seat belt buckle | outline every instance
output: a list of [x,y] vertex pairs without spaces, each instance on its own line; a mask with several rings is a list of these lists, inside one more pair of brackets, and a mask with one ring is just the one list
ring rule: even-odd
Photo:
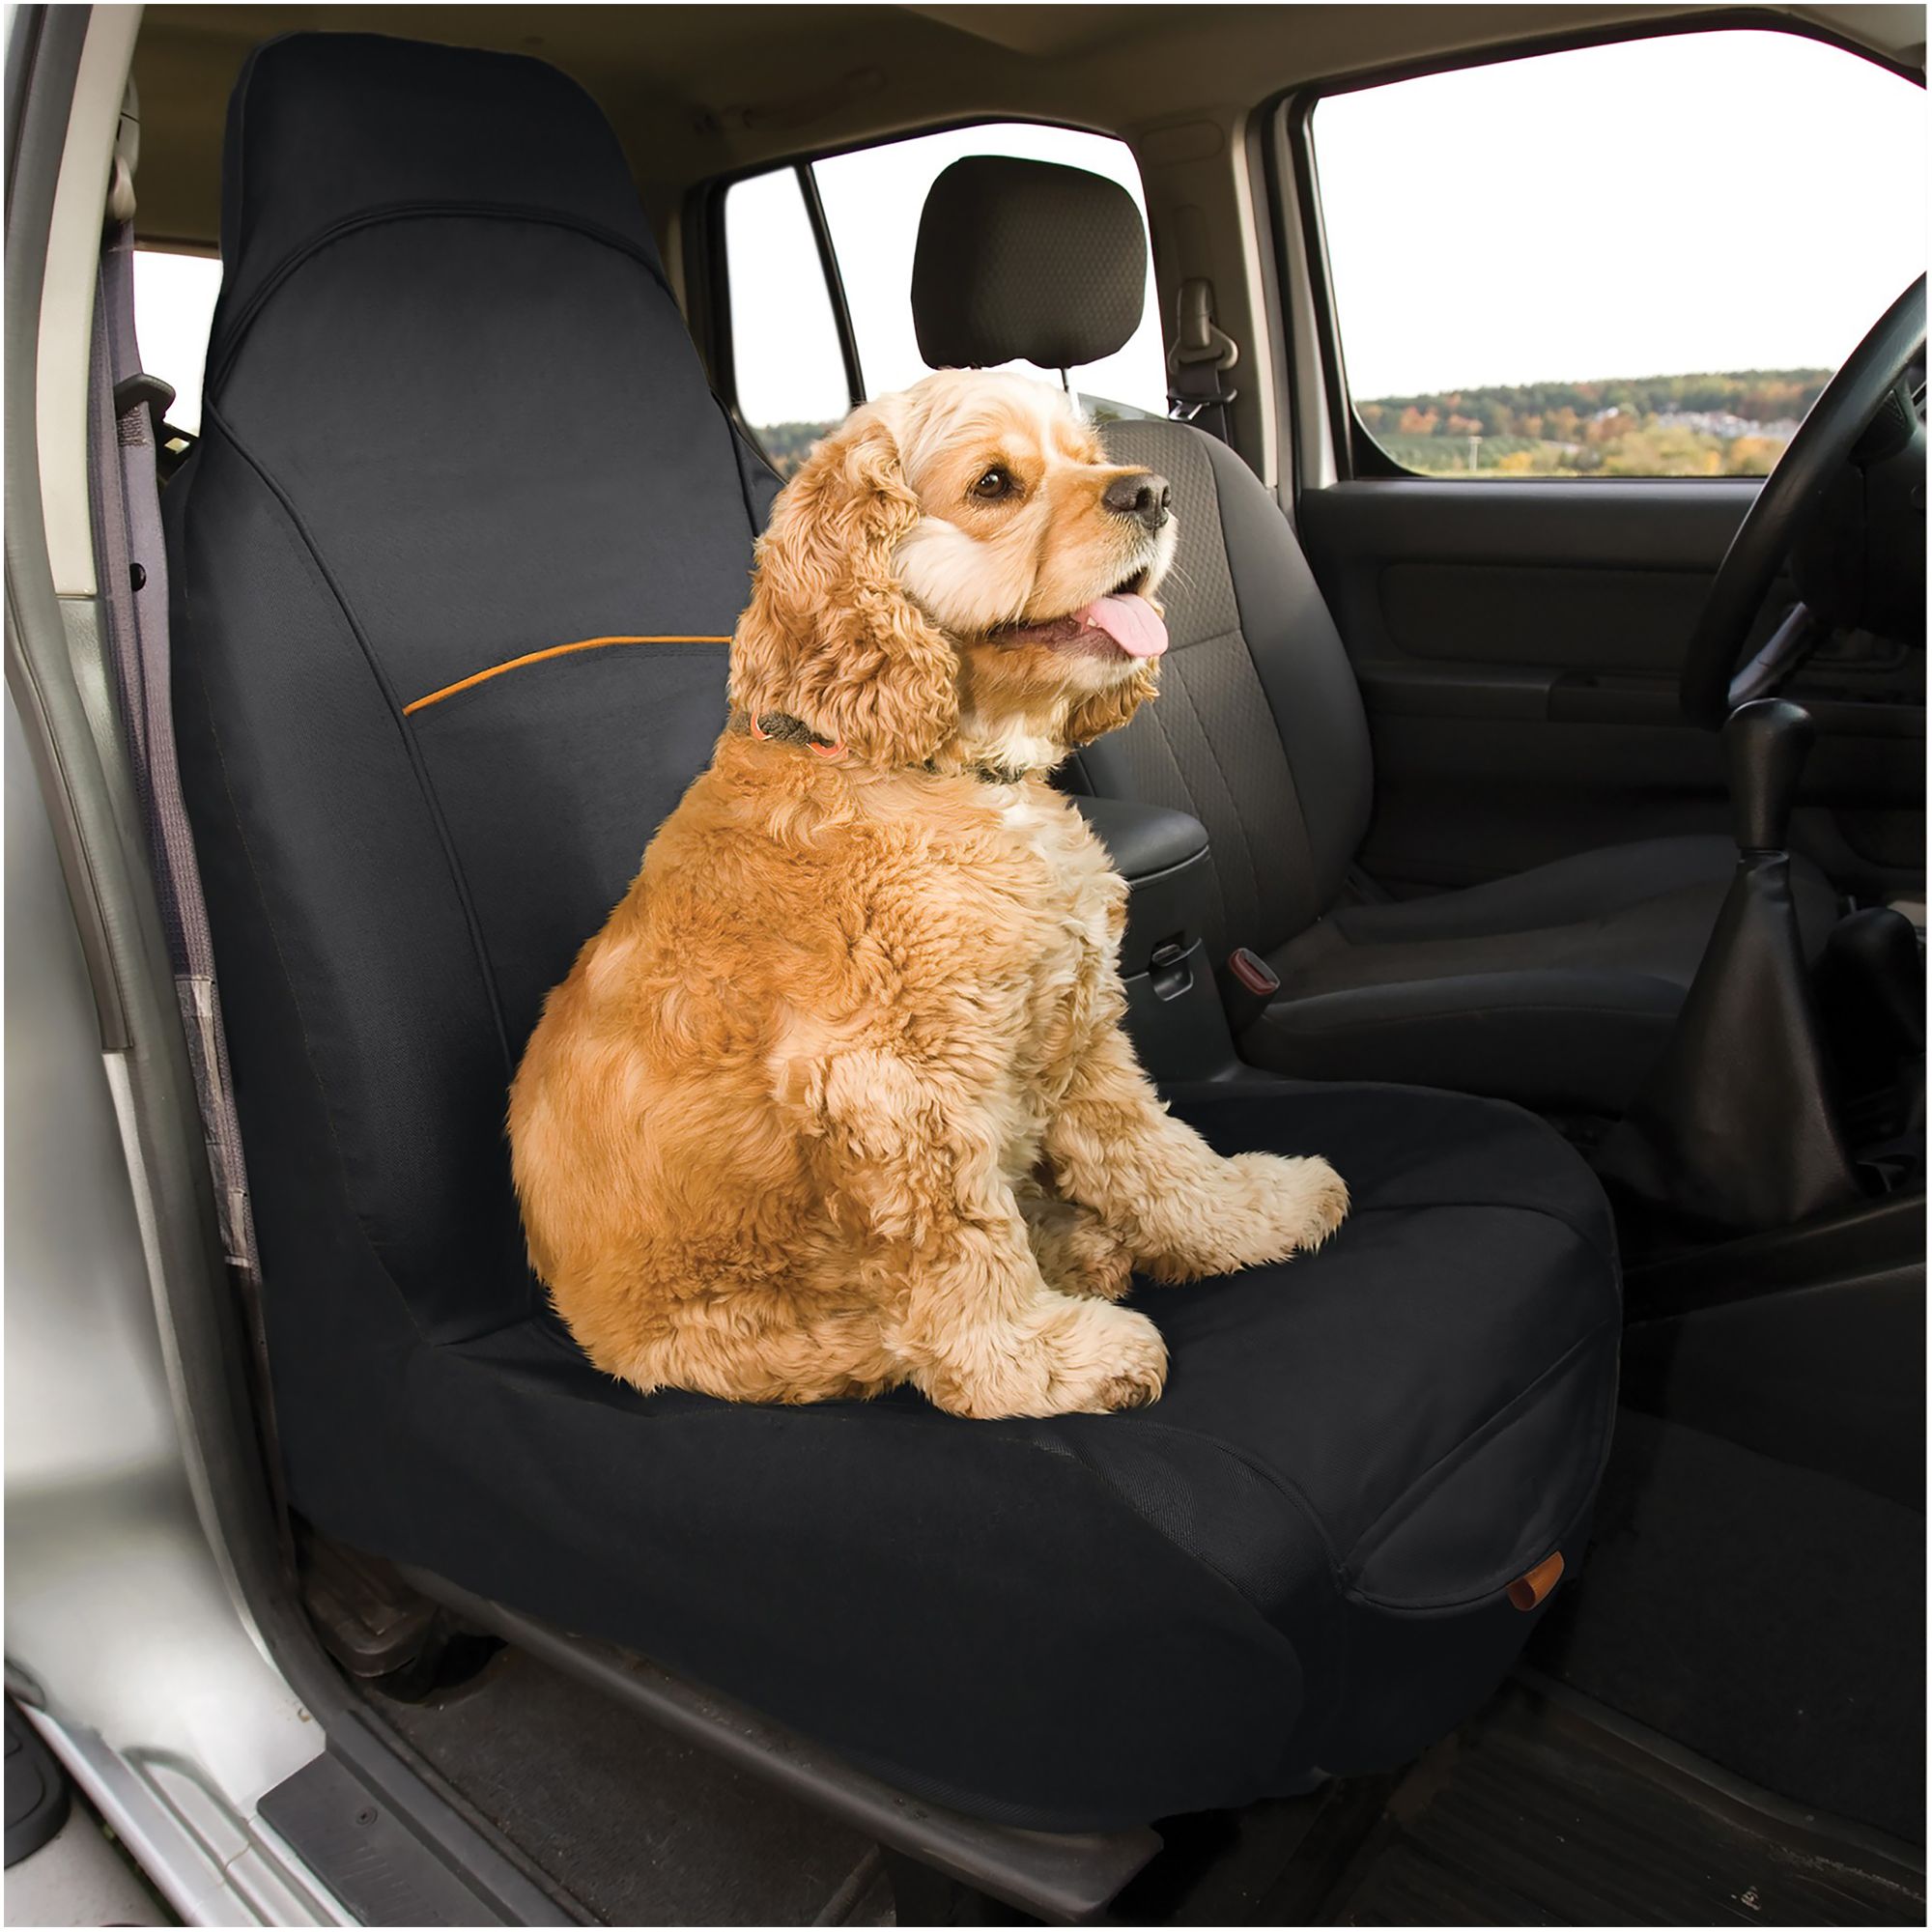
[[1225,1002],[1232,1031],[1237,1037],[1257,1022],[1279,992],[1281,983],[1279,977],[1264,958],[1248,947],[1238,947],[1230,954],[1227,962],[1228,980]]

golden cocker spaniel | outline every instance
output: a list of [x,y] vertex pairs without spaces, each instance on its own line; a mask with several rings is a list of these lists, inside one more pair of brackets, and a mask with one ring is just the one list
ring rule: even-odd
[[549,998],[510,1094],[514,1168],[532,1262],[577,1339],[599,1368],[647,1390],[669,1385],[737,1400],[798,1403],[865,1396],[908,1380],[943,1408],[974,1418],[1113,1409],[1155,1400],[1167,1367],[1159,1330],[1120,1301],[1134,1268],[1165,1281],[1218,1274],[1320,1243],[1346,1212],[1346,1187],[1324,1160],[1220,1155],[1163,1108],[1125,1038],[1117,954],[1127,892],[1076,810],[1044,780],[1070,749],[1122,724],[1151,695],[1167,634],[1151,598],[1172,559],[1176,533],[1163,479],[1115,464],[1059,391],[1020,377],[945,372],[861,409],[819,445],[778,499],[731,651],[729,722],[705,771],[653,838],[630,891]]

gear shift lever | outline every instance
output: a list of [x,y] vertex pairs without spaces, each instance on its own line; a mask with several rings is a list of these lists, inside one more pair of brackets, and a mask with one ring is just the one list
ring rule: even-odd
[[1798,782],[1814,732],[1804,707],[1779,698],[1741,705],[1724,725],[1739,866],[1672,1035],[1642,1092],[1600,1151],[1599,1170],[1639,1202],[1718,1232],[1744,1233],[1786,1225],[1856,1200],[1860,1195],[1831,1100],[1793,900],[1785,841]]
[[1811,717],[1801,705],[1775,697],[1747,703],[1733,713],[1721,730],[1728,762],[1734,831],[1741,853],[1783,853],[1787,844],[1789,822],[1800,778],[1816,734]]

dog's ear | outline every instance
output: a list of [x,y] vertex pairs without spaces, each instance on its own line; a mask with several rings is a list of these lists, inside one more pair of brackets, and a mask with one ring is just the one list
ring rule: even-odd
[[1071,748],[1078,748],[1128,723],[1142,703],[1157,696],[1157,663],[1145,661],[1138,665],[1132,675],[1111,689],[1083,698],[1073,706],[1065,728],[1065,743]]
[[730,701],[754,718],[775,712],[799,718],[819,736],[842,744],[857,760],[887,766],[922,765],[956,729],[958,663],[952,644],[912,603],[895,577],[895,551],[923,514],[901,466],[898,442],[902,399],[892,398],[862,408],[818,445],[778,497],[768,530],[759,542],[752,597],[732,641]]

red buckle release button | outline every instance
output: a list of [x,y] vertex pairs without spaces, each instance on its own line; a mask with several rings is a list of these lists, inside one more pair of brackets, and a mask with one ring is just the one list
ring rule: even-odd
[[1280,979],[1266,961],[1250,949],[1242,947],[1235,950],[1229,959],[1229,970],[1237,981],[1250,992],[1264,1000],[1270,1000],[1280,989]]

